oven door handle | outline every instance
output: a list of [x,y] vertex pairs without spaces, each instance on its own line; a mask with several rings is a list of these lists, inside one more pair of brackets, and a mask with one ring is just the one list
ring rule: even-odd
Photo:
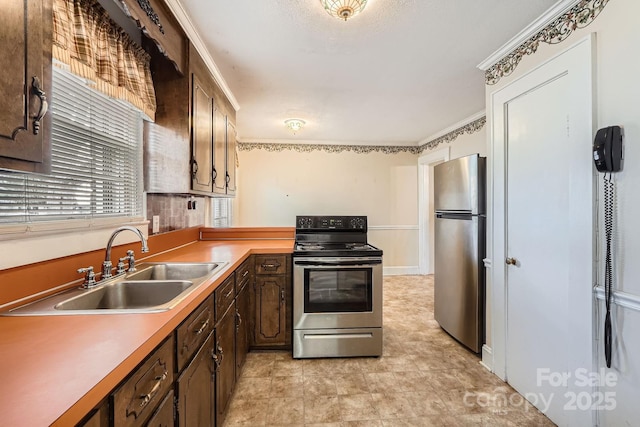
[[353,260],[331,261],[312,261],[298,260],[294,261],[294,265],[309,266],[358,266],[377,265],[382,264],[382,260],[380,259],[378,260],[365,260],[367,261],[359,260]]

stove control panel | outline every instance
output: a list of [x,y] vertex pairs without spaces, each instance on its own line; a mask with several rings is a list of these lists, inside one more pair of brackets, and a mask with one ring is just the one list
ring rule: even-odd
[[351,230],[366,231],[367,229],[367,216],[296,216],[296,228],[299,229],[334,230]]

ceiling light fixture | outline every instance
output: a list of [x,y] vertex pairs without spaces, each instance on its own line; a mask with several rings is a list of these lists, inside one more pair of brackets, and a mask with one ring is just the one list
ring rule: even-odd
[[361,12],[365,7],[368,0],[319,0],[328,14],[337,18],[345,21]]
[[294,134],[298,131],[302,129],[306,123],[304,120],[298,119],[288,119],[284,121],[285,126]]

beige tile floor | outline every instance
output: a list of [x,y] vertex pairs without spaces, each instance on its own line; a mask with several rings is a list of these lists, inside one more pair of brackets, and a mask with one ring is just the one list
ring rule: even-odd
[[462,347],[441,329],[433,317],[433,276],[391,276],[384,279],[384,350],[381,358],[339,358],[294,360],[287,352],[254,352],[249,354],[243,373],[236,387],[225,426],[324,426],[328,427],[375,426],[554,426],[552,422],[524,401],[519,394],[480,365],[479,358]]

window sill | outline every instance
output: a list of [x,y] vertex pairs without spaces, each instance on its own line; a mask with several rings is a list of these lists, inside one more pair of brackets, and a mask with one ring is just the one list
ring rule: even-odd
[[[135,218],[114,218],[87,220],[76,220],[56,221],[15,225],[0,225],[0,250],[3,254],[0,264],[0,269],[5,269],[104,248],[114,229],[120,226],[129,225],[139,228],[144,235],[148,234],[148,221],[141,217]],[[118,244],[136,241],[137,237],[132,233],[123,233],[122,237],[118,237]]]

